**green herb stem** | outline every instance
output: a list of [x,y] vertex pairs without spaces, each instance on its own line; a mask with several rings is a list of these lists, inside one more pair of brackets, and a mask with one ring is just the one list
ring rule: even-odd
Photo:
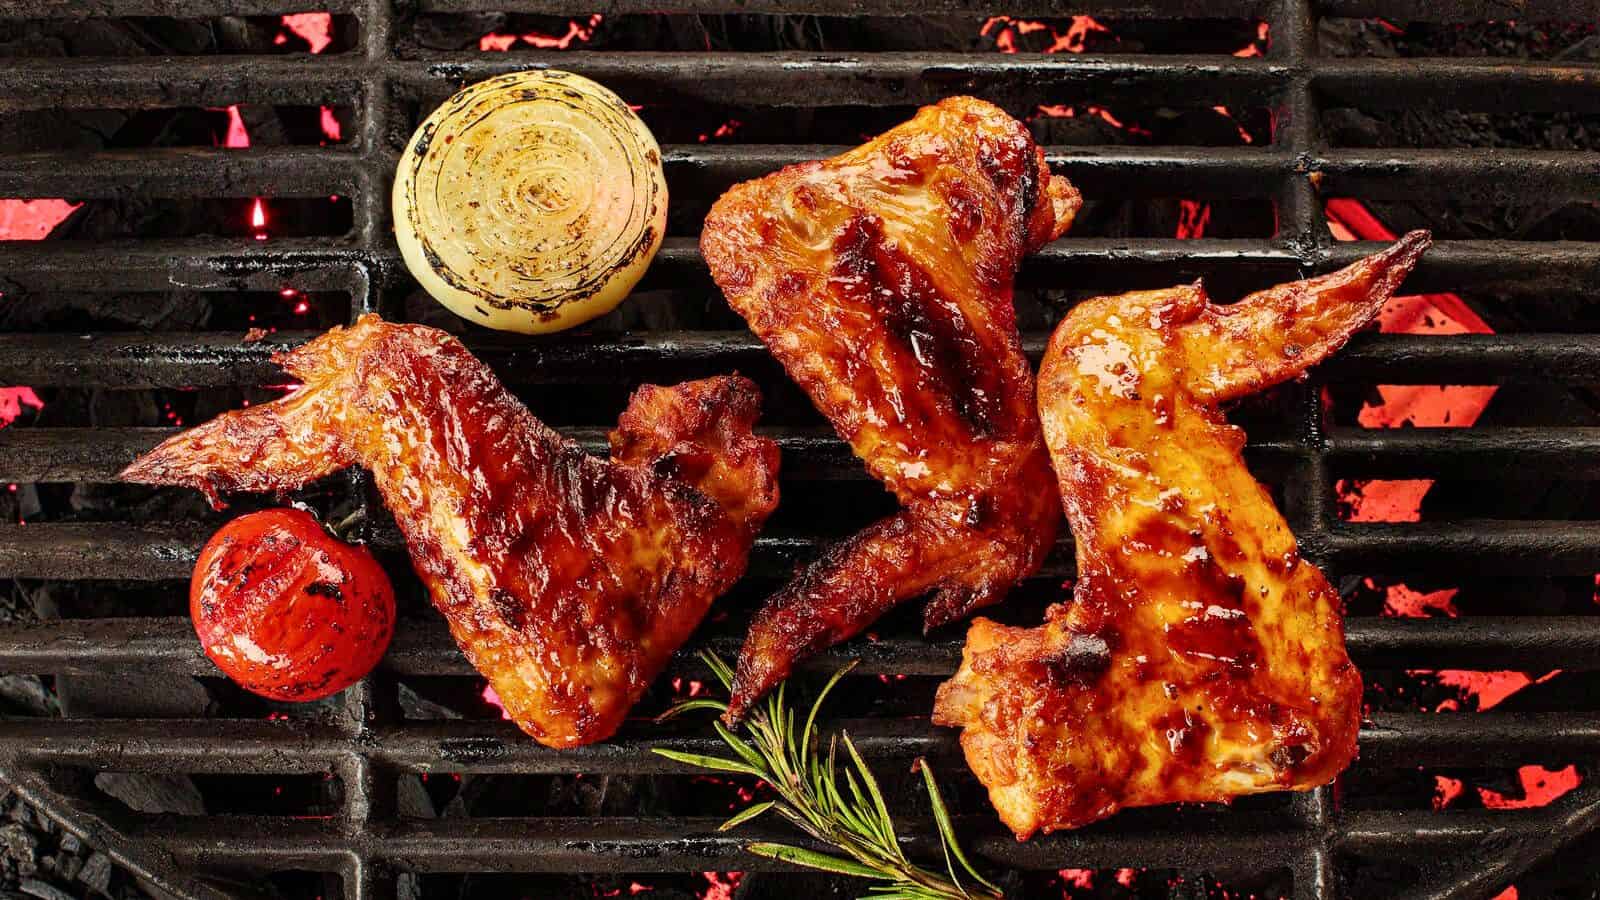
[[[944,855],[944,872],[916,865],[904,854],[878,781],[846,733],[829,741],[825,755],[818,739],[818,713],[825,699],[851,667],[847,665],[830,679],[809,709],[802,728],[796,730],[794,710],[788,706],[782,684],[744,722],[741,736],[717,721],[714,728],[733,756],[720,758],[656,748],[656,753],[672,760],[705,769],[757,777],[768,783],[779,799],[748,807],[725,822],[722,830],[734,828],[773,810],[813,839],[836,848],[842,856],[779,843],[758,842],[747,845],[747,852],[815,869],[877,880],[863,900],[971,900],[1003,897],[1001,890],[977,871],[957,842],[949,815],[929,765],[917,759],[930,799]],[[666,719],[694,710],[727,711],[726,702],[700,697],[675,706],[660,718]],[[715,654],[701,655],[725,690],[732,690],[733,671]]]

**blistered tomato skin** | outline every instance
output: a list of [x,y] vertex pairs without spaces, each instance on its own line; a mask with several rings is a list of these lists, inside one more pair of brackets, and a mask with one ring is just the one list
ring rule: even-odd
[[394,591],[385,573],[367,549],[339,541],[324,531],[310,514],[294,509],[275,509],[245,515],[226,524],[202,548],[191,580],[191,616],[205,654],[230,678],[251,692],[278,701],[309,701],[332,695],[366,676],[380,660],[392,637],[395,609]]

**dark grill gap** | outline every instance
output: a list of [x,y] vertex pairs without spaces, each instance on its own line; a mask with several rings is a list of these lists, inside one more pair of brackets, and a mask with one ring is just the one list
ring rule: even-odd
[[[1333,241],[1323,219],[1322,197],[1592,200],[1600,186],[1600,156],[1581,152],[1330,148],[1318,114],[1333,107],[1600,113],[1600,68],[1585,63],[1329,57],[1316,48],[1319,16],[1468,21],[1496,13],[1487,3],[1407,0],[1104,0],[1074,13],[1262,18],[1272,29],[1265,58],[1167,55],[1050,56],[937,53],[458,53],[417,50],[400,42],[401,16],[387,0],[338,0],[316,4],[359,28],[339,56],[21,59],[0,67],[0,110],[332,105],[348,111],[345,145],[14,155],[0,158],[0,196],[88,198],[349,197],[354,224],[348,238],[276,238],[264,243],[205,238],[0,245],[0,291],[313,291],[349,298],[349,314],[405,315],[411,286],[389,235],[387,184],[414,115],[466,82],[529,66],[564,66],[608,83],[635,103],[904,108],[966,91],[1021,111],[1045,103],[1159,103],[1270,108],[1280,126],[1271,145],[1240,147],[1051,147],[1050,158],[1086,192],[1271,199],[1279,226],[1271,239],[1064,238],[1028,262],[1022,284],[1113,289],[1206,277],[1214,284],[1255,286],[1342,264],[1375,247]],[[182,895],[215,896],[205,874],[337,872],[347,898],[395,897],[403,873],[763,870],[773,864],[740,853],[741,842],[777,829],[717,835],[713,819],[644,817],[413,820],[396,814],[397,776],[417,772],[640,775],[681,772],[649,748],[713,749],[704,733],[633,726],[614,742],[563,754],[543,749],[498,721],[406,721],[393,700],[396,679],[472,676],[435,618],[419,618],[401,630],[383,669],[319,717],[286,721],[67,718],[11,721],[0,732],[0,778],[126,865]],[[1441,337],[1364,335],[1295,394],[1295,416],[1252,429],[1251,462],[1278,484],[1305,553],[1334,572],[1585,577],[1600,569],[1600,522],[1507,520],[1372,524],[1338,522],[1331,499],[1332,477],[1503,477],[1537,471],[1570,479],[1600,479],[1600,428],[1576,425],[1389,432],[1327,425],[1314,398],[1321,383],[1592,385],[1600,353],[1593,334],[1517,333]],[[1219,809],[1133,811],[1106,826],[1018,845],[981,809],[967,818],[974,849],[997,865],[1022,869],[1125,866],[1234,871],[1288,868],[1296,898],[1337,898],[1351,860],[1399,860],[1424,870],[1415,897],[1487,897],[1529,867],[1595,828],[1600,800],[1592,782],[1549,809],[1516,813],[1340,810],[1334,789]],[[277,381],[267,355],[306,336],[285,331],[248,345],[230,333],[0,334],[0,384],[127,390],[233,388]],[[468,341],[512,383],[543,392],[607,388],[739,368],[779,392],[785,378],[744,330],[641,330],[532,341],[474,334]],[[1350,620],[1350,648],[1363,668],[1600,669],[1600,616],[1544,616]],[[1380,712],[1363,730],[1361,768],[1593,761],[1600,750],[1600,712],[1549,711],[1450,715]],[[331,775],[342,799],[332,820],[130,818],[85,800],[60,773],[69,770]],[[167,583],[178,593],[210,524],[46,523],[0,526],[0,574],[14,578]],[[0,628],[0,671],[81,676],[215,676],[182,617],[65,619]],[[1516,299],[1585,292],[1600,282],[1600,243],[1494,240],[1440,241],[1407,290],[1487,290]],[[168,431],[154,428],[11,428],[0,431],[0,481],[101,482]],[[678,222],[694,222],[728,183],[832,151],[827,145],[676,145],[663,147]],[[958,633],[926,641],[896,635],[835,649],[810,663],[816,672],[859,658],[863,675],[946,676],[959,656]],[[920,721],[878,716],[838,721],[884,769],[927,754],[952,778],[959,765],[953,734]],[[888,0],[614,2],[610,13],[900,15]],[[50,8],[59,17],[275,15],[294,11],[279,0],[95,0]],[[791,478],[859,480],[859,469],[829,431],[807,422],[776,425]],[[747,605],[831,532],[819,522],[762,537]],[[692,232],[669,238],[643,288],[710,291]],[[553,0],[424,0],[403,14],[497,11],[566,14]],[[1068,542],[1027,592],[1048,599],[1072,568]],[[707,624],[702,645],[733,655],[743,629],[739,619]],[[358,476],[333,486],[334,503],[371,504]],[[1552,18],[1593,15],[1583,0],[1558,0],[1543,9]],[[32,0],[0,0],[0,19],[38,15]],[[935,0],[917,12],[975,13],[968,0]],[[913,848],[930,848],[930,823],[907,818]],[[398,536],[379,525],[373,542],[398,560]],[[671,674],[703,677],[689,648]],[[1029,1],[1007,13],[1047,15],[1054,4]],[[602,428],[566,429],[597,448]],[[1462,869],[1435,862],[1455,855],[1474,861]],[[1044,333],[1024,336],[1036,356]]]

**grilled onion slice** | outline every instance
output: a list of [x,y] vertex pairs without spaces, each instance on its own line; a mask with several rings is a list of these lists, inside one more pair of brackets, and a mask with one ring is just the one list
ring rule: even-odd
[[615,93],[588,79],[566,72],[545,70],[507,74],[470,86],[446,101],[417,129],[400,162],[392,197],[397,239],[409,270],[430,294],[462,318],[499,330],[539,334],[571,327],[611,311],[635,285],[660,245],[665,225],[667,194],[658,145],[644,123]]

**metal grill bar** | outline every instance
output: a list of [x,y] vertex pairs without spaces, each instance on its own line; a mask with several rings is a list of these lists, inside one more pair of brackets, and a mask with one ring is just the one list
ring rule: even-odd
[[[13,60],[0,75],[0,109],[160,107],[246,102],[285,104],[337,104],[359,96],[366,75],[378,74],[399,85],[441,94],[460,84],[520,70],[556,65],[601,80],[645,104],[707,102],[736,106],[758,96],[768,106],[917,105],[961,92],[1012,105],[1070,102],[1134,102],[1156,90],[1168,104],[1262,105],[1274,100],[1294,73],[1276,60],[1205,56],[982,55],[884,52],[857,55],[625,53],[566,51],[508,55],[444,54],[365,64],[341,58],[260,57],[99,60],[82,58]],[[1395,60],[1322,58],[1315,63],[1313,86],[1333,104],[1401,108],[1427,103],[1485,112],[1588,112],[1600,108],[1600,66],[1430,58]]]
[[[1557,663],[1570,670],[1600,670],[1600,622],[1585,616],[1474,616],[1469,618],[1416,620],[1373,617],[1351,618],[1347,623],[1347,643],[1358,664],[1375,668],[1504,670],[1544,668]],[[7,628],[0,636],[0,663],[11,672],[91,674],[113,668],[208,676],[217,674],[194,641],[192,625],[183,618],[148,617],[132,619],[66,620]],[[808,670],[823,674],[855,661],[857,675],[898,674],[948,678],[960,660],[960,637],[936,635],[932,640],[892,635],[826,650],[806,663]],[[383,662],[384,671],[401,676],[475,676],[439,622],[406,620]],[[672,668],[678,674],[705,674],[694,653],[702,646],[731,659],[739,649],[743,635],[726,627],[709,630],[696,647],[681,651]]]
[[[175,286],[208,290],[274,290],[290,283],[301,289],[347,288],[354,277],[374,267],[392,270],[400,261],[391,245],[367,251],[324,239],[275,238],[269,242],[244,244],[212,240],[15,243],[0,243],[0,291],[103,290],[102,270],[117,270],[124,290],[165,290]],[[1174,239],[1068,238],[1050,244],[1025,262],[1019,281],[1025,286],[1076,284],[1088,276],[1098,283],[1135,278],[1155,271],[1168,281],[1225,273],[1245,277],[1264,285],[1295,276],[1309,268],[1299,255],[1269,241],[1228,239]],[[1410,291],[1452,291],[1465,284],[1514,297],[1586,293],[1600,278],[1600,248],[1588,242],[1481,241],[1437,242],[1407,284]],[[694,238],[668,237],[644,285],[709,284]],[[1380,244],[1347,242],[1305,251],[1314,258],[1310,268],[1335,268],[1375,251]]]
[[[802,14],[830,16],[895,16],[952,14],[991,15],[994,7],[971,0],[931,0],[911,6],[891,0],[801,0],[697,0],[693,2],[662,3],[657,0],[609,0],[596,8],[613,15],[658,14]],[[1156,2],[1149,0],[1094,0],[1065,7],[1055,0],[1025,0],[1006,5],[1008,15],[1038,17],[1071,14],[1136,18],[1244,18],[1265,16],[1277,6],[1270,0],[1248,0]],[[1322,0],[1314,5],[1323,16],[1356,18],[1386,18],[1391,21],[1449,22],[1497,20],[1505,17],[1509,9],[1502,0],[1455,0],[1446,3],[1429,0]],[[575,7],[561,0],[421,0],[419,8],[431,12],[509,11],[553,15],[570,15]],[[1543,0],[1535,7],[1516,7],[1535,21],[1581,21],[1593,12],[1588,0]]]
[[[118,388],[211,387],[276,383],[283,378],[269,357],[309,339],[310,333],[280,332],[246,345],[234,334],[84,334],[65,344],[57,334],[0,334],[0,383],[53,386],[68,385]],[[1399,384],[1495,384],[1510,380],[1588,383],[1600,364],[1600,346],[1585,334],[1519,334],[1426,336],[1359,334],[1340,355],[1325,363],[1319,374],[1336,379]],[[631,382],[644,378],[686,378],[713,371],[737,370],[766,378],[777,377],[776,366],[755,337],[745,332],[653,332],[636,335],[576,335],[559,343],[529,345],[499,338],[467,339],[466,344],[508,383]],[[1036,364],[1048,335],[1024,334],[1024,350]]]
[[183,17],[262,16],[302,12],[313,6],[318,10],[338,14],[349,14],[363,7],[361,0],[239,0],[152,0],[0,0],[0,19],[87,19],[113,17]]
[[[1569,479],[1600,479],[1600,427],[1554,427],[1371,429],[1347,427],[1329,429],[1322,442],[1327,459],[1343,476],[1383,478],[1443,477],[1478,478],[1538,478],[1547,470],[1558,469]],[[112,482],[117,472],[139,455],[178,430],[170,428],[31,428],[0,430],[0,482]],[[863,480],[869,478],[862,466],[830,429],[798,427],[759,429],[781,446],[786,480]],[[1255,429],[1245,453],[1251,462],[1283,462],[1303,452],[1297,439],[1264,429]],[[563,428],[563,433],[595,455],[607,453],[606,428]]]
[[[1454,573],[1488,577],[1501,576],[1520,567],[1552,575],[1584,575],[1600,569],[1600,522],[1477,520],[1467,522],[1399,524],[1349,523],[1301,534],[1302,552],[1324,564],[1369,573]],[[0,577],[73,579],[162,580],[187,578],[206,535],[202,526],[104,523],[44,523],[0,527]],[[768,534],[758,537],[748,565],[751,575],[781,577],[842,534]],[[1071,543],[1061,540],[1036,577],[1059,578],[1072,576]],[[400,543],[394,532],[380,531],[373,536],[376,546],[399,549]]]
[[[17,723],[0,740],[8,749],[31,764],[123,772],[189,772],[207,774],[297,774],[326,772],[350,754],[350,733],[315,725],[243,720],[52,720]],[[499,774],[697,774],[696,770],[655,754],[656,748],[711,756],[723,751],[720,740],[701,729],[693,734],[671,734],[655,728],[627,728],[616,742],[557,752],[529,741],[509,723],[494,721],[415,722],[375,729],[362,738],[370,760],[403,772]],[[1542,760],[1554,762],[1600,754],[1600,713],[1377,713],[1360,734],[1363,765],[1380,767],[1517,765]],[[847,732],[865,759],[906,762],[922,756],[946,768],[962,763],[957,732],[911,721],[873,718],[833,721],[829,729]]]
[[[1273,178],[1293,173],[1321,172],[1323,193],[1383,200],[1432,193],[1474,203],[1519,205],[1535,193],[1543,200],[1585,200],[1600,192],[1600,156],[1559,151],[1457,150],[1331,150],[1315,156],[1285,154],[1264,148],[1081,147],[1050,149],[1049,159],[1088,193],[1129,192],[1139,195],[1265,196]],[[81,198],[138,196],[201,197],[233,195],[311,196],[354,193],[362,158],[349,148],[263,147],[246,149],[184,148],[89,154],[67,160],[45,153],[0,157],[0,195],[65,195]],[[663,147],[663,161],[672,193],[684,196],[682,215],[699,215],[727,186],[786,165],[836,155],[841,147],[766,145],[753,152],[734,147],[677,146]]]

